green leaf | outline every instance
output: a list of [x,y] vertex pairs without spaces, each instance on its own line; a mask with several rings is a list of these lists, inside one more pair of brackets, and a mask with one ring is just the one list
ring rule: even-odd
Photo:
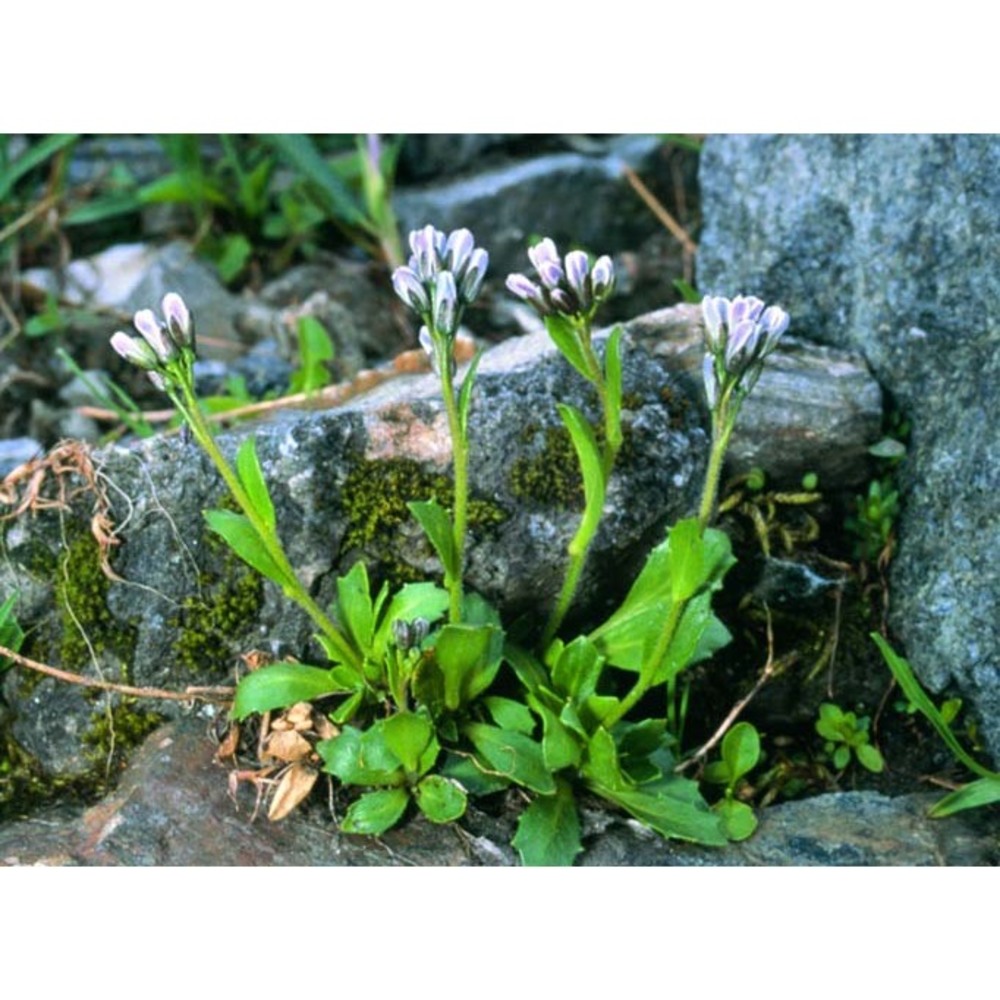
[[569,866],[583,849],[580,837],[580,823],[571,788],[567,783],[559,781],[555,795],[536,798],[521,815],[512,845],[516,848],[525,866]]
[[614,790],[626,787],[627,783],[619,765],[617,748],[611,734],[602,727],[598,727],[589,739],[587,747],[587,758],[581,770],[586,779],[601,788]]
[[467,436],[468,415],[471,403],[472,392],[478,367],[484,351],[480,349],[473,358],[463,378],[458,398],[458,410],[460,425],[463,436]]
[[579,461],[584,484],[585,510],[580,526],[569,547],[571,555],[580,550],[587,540],[593,537],[602,516],[606,488],[601,455],[593,430],[579,410],[566,404],[558,404],[559,413],[570,434]]
[[503,631],[492,625],[449,624],[443,627],[438,634],[435,646],[435,658],[443,678],[445,707],[450,711],[455,711],[462,705],[474,699],[489,687],[501,666],[503,650]]
[[489,795],[510,787],[510,779],[485,772],[473,757],[449,753],[446,757],[445,764],[439,769],[442,775],[459,782],[468,793],[477,796]]
[[386,746],[399,760],[407,772],[413,774],[421,772],[421,759],[428,749],[434,736],[434,728],[430,719],[423,715],[410,712],[399,712],[382,721],[381,725]]
[[869,743],[864,743],[855,747],[855,753],[859,762],[864,767],[869,771],[875,773],[881,773],[884,769],[884,760],[879,750]]
[[704,546],[702,542],[702,528],[697,520],[688,518],[680,521],[672,527],[669,533],[669,543],[671,554],[671,593],[674,602],[684,601],[693,596],[705,582],[703,570],[704,560]]
[[345,726],[339,735],[329,740],[319,742],[316,747],[325,764],[325,770],[339,778],[344,784],[361,785],[401,785],[406,780],[400,760],[388,747],[384,730],[379,723],[362,732],[353,726]]
[[216,252],[211,255],[222,282],[228,284],[236,279],[244,270],[253,253],[253,247],[249,239],[242,232],[223,236],[218,244]]
[[451,521],[446,511],[435,499],[428,501],[412,501],[406,505],[420,524],[436,551],[446,574],[453,579],[456,575],[458,568]]
[[470,739],[488,769],[523,786],[545,795],[555,793],[556,782],[546,766],[541,746],[523,734],[500,729],[483,723],[469,723],[463,729],[464,734]]
[[509,640],[505,643],[504,652],[504,658],[509,663],[518,679],[527,691],[534,693],[545,687],[548,682],[548,676],[543,666],[532,653]]
[[845,745],[839,745],[833,753],[833,766],[839,770],[846,768],[850,761],[850,748]]
[[730,785],[733,785],[756,766],[760,755],[760,740],[756,729],[751,723],[739,722],[730,729],[723,740],[721,751],[722,757],[726,764],[730,775]]
[[490,696],[483,699],[484,704],[496,724],[502,729],[507,729],[523,733],[529,736],[533,733],[535,726],[534,717],[528,707],[521,702],[509,698],[497,696]]
[[365,700],[366,692],[365,688],[360,688],[335,709],[330,712],[329,718],[338,725],[343,725],[352,719]]
[[456,820],[464,814],[467,806],[467,796],[459,783],[441,775],[428,775],[419,782],[414,790],[414,796],[421,811],[431,822],[442,824]]
[[237,452],[236,461],[237,472],[241,483],[249,496],[254,508],[273,532],[276,527],[276,517],[274,508],[258,457],[256,453],[255,438],[251,436],[244,439]]
[[556,689],[574,703],[580,703],[596,692],[596,688],[605,662],[595,645],[585,636],[579,636],[562,649],[552,670],[552,682]]
[[724,834],[731,841],[736,842],[744,840],[751,836],[757,827],[758,821],[751,807],[745,803],[732,799],[727,798],[720,801],[713,806],[713,811],[719,816]]
[[880,650],[889,668],[907,699],[921,711],[937,731],[957,759],[975,774],[985,778],[995,778],[996,774],[973,759],[960,744],[934,704],[924,691],[916,678],[908,661],[898,655],[880,634],[873,632],[869,634]]
[[544,322],[549,335],[556,347],[577,372],[590,382],[594,383],[594,373],[591,369],[580,341],[580,335],[573,323],[564,316],[557,314],[552,314],[545,317]]
[[338,578],[336,582],[337,596],[337,616],[345,630],[350,634],[359,650],[366,654],[371,650],[375,622],[368,575],[364,562],[359,560],[351,568],[347,574]]
[[541,716],[543,724],[543,736],[542,745],[544,761],[549,771],[554,773],[565,767],[577,767],[582,757],[582,743],[554,711],[534,696],[529,695],[534,709]]
[[210,529],[220,535],[238,556],[263,575],[286,591],[294,587],[294,582],[290,580],[274,561],[266,549],[259,535],[247,517],[230,511],[222,510],[211,510],[203,512]]
[[231,714],[234,719],[241,720],[254,713],[260,713],[289,706],[304,701],[310,701],[330,695],[353,690],[354,684],[345,684],[345,678],[335,670],[321,668],[298,663],[279,662],[265,666],[244,676],[237,686]]
[[992,775],[988,777],[983,777],[945,796],[930,809],[928,815],[935,818],[941,818],[964,810],[994,803],[1000,801],[1000,775]]
[[290,392],[311,394],[332,382],[332,376],[325,363],[332,360],[335,354],[333,343],[329,334],[321,322],[313,316],[306,315],[300,317],[297,322],[299,366],[290,379]]
[[32,144],[19,156],[0,171],[0,202],[5,200],[19,179],[37,166],[74,142],[79,136],[75,134],[50,134]]
[[369,792],[361,796],[349,809],[341,825],[342,833],[377,836],[391,828],[399,821],[406,809],[409,799],[408,792],[403,787]]
[[636,788],[609,789],[603,786],[593,787],[596,793],[623,808],[640,821],[665,837],[685,840],[710,846],[722,846],[728,843],[718,816],[710,810],[699,793],[697,783],[677,776],[671,776]]
[[366,221],[358,203],[345,184],[324,159],[310,138],[302,134],[279,134],[262,136],[263,141],[271,145],[300,173],[306,178],[316,192],[319,203],[331,216],[342,223],[352,226],[365,227]]
[[[642,570],[619,608],[589,636],[609,662],[620,668],[639,671],[647,652],[655,642],[672,605],[674,567],[672,563],[671,539],[675,537],[673,531],[670,537],[651,551]],[[720,589],[723,576],[734,563],[728,538],[724,533],[715,529],[706,529],[702,538],[701,587],[710,592]],[[711,603],[703,601],[700,610],[691,611],[690,604],[684,615],[693,615],[688,628],[696,627],[699,640],[694,646],[694,656],[701,656],[705,643],[716,648],[728,638],[728,633],[712,614],[703,618],[703,612]],[[671,659],[669,650],[665,662],[674,662],[672,669],[676,672],[677,657]],[[684,631],[683,617],[677,635]]]
[[[19,652],[25,636],[15,616],[14,612],[19,594],[15,591],[0,604],[0,644],[14,652]],[[0,657],[0,671],[10,666],[12,662],[9,658]]]

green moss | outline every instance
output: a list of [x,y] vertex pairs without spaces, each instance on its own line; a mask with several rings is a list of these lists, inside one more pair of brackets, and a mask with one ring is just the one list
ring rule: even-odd
[[584,499],[582,479],[575,450],[569,432],[561,425],[542,427],[530,424],[522,435],[522,440],[534,453],[517,457],[512,466],[509,479],[512,492],[519,499],[549,506],[582,509]]
[[106,602],[110,581],[101,569],[99,548],[95,539],[87,532],[81,531],[69,544],[59,561],[54,574],[55,597],[60,620],[62,638],[59,649],[59,660],[64,669],[83,670],[91,663],[91,648],[97,657],[110,650],[125,664],[130,663],[135,648],[136,630],[134,626],[120,622],[112,614]]
[[[582,510],[584,505],[584,493],[578,458],[569,433],[563,425],[541,427],[536,424],[529,424],[520,437],[529,453],[515,460],[511,469],[509,482],[513,494],[522,501],[566,509]],[[634,440],[630,424],[622,423],[622,445],[615,464],[619,469],[630,464],[634,456]],[[592,428],[599,446],[604,442],[604,425],[592,424]]]
[[108,763],[119,763],[127,752],[140,744],[146,736],[164,721],[163,715],[138,706],[134,698],[121,698],[109,711],[101,710],[94,713],[87,731],[83,734],[82,742],[88,749],[87,757],[97,766],[106,768]]
[[182,601],[178,613],[167,623],[180,632],[172,647],[178,663],[192,672],[223,675],[230,669],[235,651],[232,644],[233,637],[245,631],[247,623],[257,617],[264,600],[263,581],[259,574],[240,560],[219,536],[207,531],[204,540],[208,550],[215,558],[218,569],[203,573],[199,579],[199,595],[189,596]]
[[[420,574],[393,554],[400,529],[404,524],[414,523],[407,502],[433,499],[449,509],[454,501],[453,483],[447,476],[427,472],[415,461],[408,459],[370,461],[360,460],[355,462],[344,484],[343,494],[348,526],[341,547],[342,554],[361,549],[373,561],[372,576],[388,580],[393,587],[418,579]],[[469,529],[473,531],[501,523],[509,516],[501,506],[488,501],[472,498],[469,502],[468,515]]]

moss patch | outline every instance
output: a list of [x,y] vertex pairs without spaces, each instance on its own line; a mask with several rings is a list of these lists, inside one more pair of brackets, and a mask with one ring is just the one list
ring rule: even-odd
[[91,662],[91,648],[96,656],[111,651],[124,663],[130,663],[135,648],[136,632],[135,626],[118,621],[112,614],[106,601],[110,582],[100,568],[100,555],[97,543],[89,533],[82,532],[70,541],[55,570],[54,581],[56,604],[59,613],[62,639],[59,648],[59,660],[64,669],[83,671]]
[[523,443],[536,449],[534,454],[521,456],[513,463],[510,474],[510,484],[513,494],[521,500],[549,506],[578,509],[582,508],[584,500],[582,477],[570,435],[563,425],[540,427],[536,424],[529,424],[521,435]]
[[83,745],[88,748],[88,757],[98,768],[109,764],[116,765],[121,763],[126,753],[140,744],[146,736],[164,721],[164,716],[142,707],[132,698],[121,698],[111,707],[110,712],[105,710],[99,711],[92,716],[90,725],[82,738]]
[[[341,547],[342,554],[361,549],[375,563],[369,567],[374,576],[388,581],[392,587],[421,578],[419,572],[393,555],[398,534],[404,524],[415,522],[407,506],[407,502],[433,499],[449,510],[454,502],[453,481],[444,475],[428,473],[413,459],[367,461],[359,459],[354,463],[342,489],[348,525]],[[470,497],[468,512],[469,528],[473,531],[502,523],[509,516],[503,508],[491,502]]]
[[[255,620],[263,604],[264,596],[263,581],[260,575],[241,560],[220,537],[206,528],[204,538],[205,546],[217,568],[202,572],[199,578],[199,594],[187,597],[181,603],[179,611],[167,623],[180,632],[172,647],[178,663],[193,673],[224,676],[231,667],[236,650],[233,645],[233,637],[245,631],[247,623]],[[235,503],[230,499],[216,506],[231,509]]]

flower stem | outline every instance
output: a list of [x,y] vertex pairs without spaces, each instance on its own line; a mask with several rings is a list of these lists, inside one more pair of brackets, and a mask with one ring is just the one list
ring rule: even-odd
[[218,470],[237,503],[254,528],[264,548],[277,567],[281,575],[280,585],[287,596],[301,606],[327,639],[345,664],[360,670],[362,665],[361,657],[331,619],[321,609],[297,577],[275,532],[261,516],[230,465],[220,451],[209,426],[200,409],[191,384],[187,379],[181,379],[182,399],[171,393],[173,400],[189,425],[194,436]]
[[[464,563],[468,510],[468,446],[460,415],[455,390],[450,351],[447,356],[438,358],[441,375],[442,392],[452,441],[454,478],[454,499],[452,524],[455,565],[452,572],[446,572],[446,585],[450,595],[449,620],[454,625],[462,620]],[[445,354],[443,348],[440,353]]]
[[568,548],[569,559],[565,576],[556,605],[546,625],[540,645],[543,651],[548,648],[572,605],[589,551],[599,527],[603,505],[611,475],[622,441],[620,414],[610,404],[609,393],[604,374],[593,349],[590,319],[582,319],[576,327],[578,342],[589,373],[589,378],[598,393],[604,427],[604,439],[601,450],[601,464],[603,487],[599,496],[587,498],[588,502],[599,509],[585,508],[578,530]]

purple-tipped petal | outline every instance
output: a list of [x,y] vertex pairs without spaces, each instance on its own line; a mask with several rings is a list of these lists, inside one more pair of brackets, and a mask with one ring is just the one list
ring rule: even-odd
[[392,280],[393,288],[402,301],[421,316],[426,314],[430,309],[430,301],[425,288],[418,276],[410,267],[400,266],[393,271]]
[[154,351],[159,360],[165,363],[172,360],[177,354],[177,347],[169,338],[165,329],[157,320],[152,310],[146,309],[138,312],[134,315],[133,324],[148,344]]
[[726,367],[731,373],[736,374],[738,369],[751,358],[756,348],[760,332],[758,325],[750,319],[746,319],[731,328],[727,340],[725,354]]
[[540,265],[545,262],[555,263],[559,266],[560,260],[556,246],[551,239],[546,237],[533,247],[529,248],[527,252],[530,260],[535,269],[541,274]]
[[519,273],[509,275],[506,281],[506,287],[510,292],[530,305],[543,317],[551,312],[544,298],[541,288],[524,275]]
[[470,255],[465,272],[461,279],[461,287],[460,292],[463,303],[468,304],[474,301],[481,289],[489,261],[489,255],[485,249],[477,248]]
[[588,277],[590,268],[588,255],[584,252],[578,250],[567,253],[564,264],[566,279],[570,287],[585,306],[589,305]]
[[472,233],[467,229],[460,229],[452,232],[447,238],[443,256],[444,260],[444,266],[458,276],[462,275],[464,269],[474,249],[474,239]]
[[166,391],[167,385],[166,381],[162,375],[155,371],[148,371],[147,375],[149,379],[156,388],[161,391]]
[[609,256],[603,255],[597,259],[591,272],[591,291],[595,301],[599,302],[608,297],[613,289],[615,275],[612,261]]
[[153,369],[159,365],[159,359],[153,348],[144,340],[134,338],[123,332],[119,331],[112,335],[110,342],[111,346],[121,357],[140,368],[147,370]]
[[764,312],[761,318],[761,324],[767,335],[765,350],[770,351],[788,327],[790,319],[787,313],[778,306],[770,306]]
[[191,315],[187,306],[179,294],[171,292],[165,295],[162,301],[162,309],[170,336],[178,347],[190,346],[193,341],[193,327]]
[[710,351],[715,352],[719,350],[723,343],[722,327],[724,322],[720,303],[726,303],[726,300],[720,297],[707,296],[701,301],[706,333],[706,341]]
[[562,268],[558,261],[543,259],[535,266],[543,285],[548,289],[553,290],[559,287],[563,281],[564,273]]
[[457,329],[459,319],[458,296],[454,275],[449,271],[443,271],[438,274],[435,285],[433,308],[433,321],[436,332],[441,335],[452,338]]

